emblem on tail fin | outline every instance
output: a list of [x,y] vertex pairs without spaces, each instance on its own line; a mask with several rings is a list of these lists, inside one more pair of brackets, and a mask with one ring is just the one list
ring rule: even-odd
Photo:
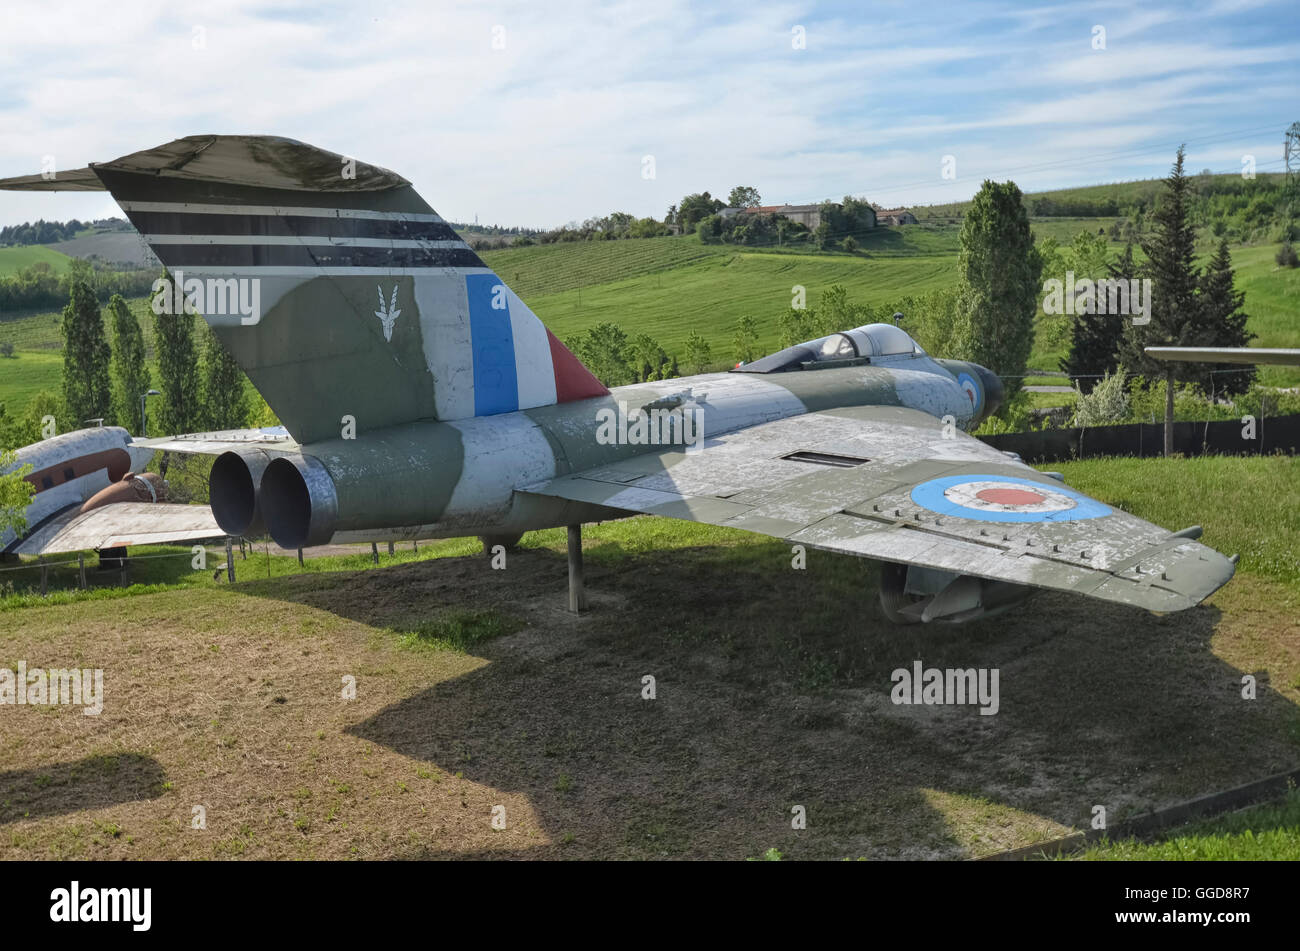
[[386,306],[381,286],[377,285],[377,289],[380,310],[375,312],[375,316],[381,320],[386,341],[391,341],[391,335],[395,321],[402,311],[396,308],[396,301],[398,290],[397,284],[393,287],[390,300]]

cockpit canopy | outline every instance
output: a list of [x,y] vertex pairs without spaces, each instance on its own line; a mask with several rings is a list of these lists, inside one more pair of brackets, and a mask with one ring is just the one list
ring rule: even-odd
[[924,355],[923,349],[902,328],[891,324],[876,323],[837,333],[790,347],[737,368],[733,372],[770,373],[869,363],[874,358]]

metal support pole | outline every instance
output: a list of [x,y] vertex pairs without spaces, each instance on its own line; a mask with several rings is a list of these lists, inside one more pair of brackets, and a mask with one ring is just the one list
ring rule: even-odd
[[390,540],[387,545],[388,549],[388,554],[391,558],[395,554],[394,547],[394,542]]
[[78,553],[79,577],[79,587],[84,590],[88,587],[85,565],[85,557],[84,553]]
[[46,596],[48,584],[48,568],[44,556],[39,557],[40,567],[40,593],[42,597]]
[[232,584],[235,582],[235,565],[233,557],[233,551],[232,538],[227,536],[225,545],[228,582]]
[[587,602],[584,586],[581,535],[581,524],[567,526],[568,558],[568,611],[577,614],[587,609]]
[[378,564],[379,560],[378,550],[377,547],[377,543],[372,542],[372,564]]
[[1167,458],[1172,456],[1173,452],[1174,398],[1174,368],[1171,363],[1166,372],[1166,396],[1164,442],[1164,456]]
[[418,540],[413,540],[413,551],[418,553]]

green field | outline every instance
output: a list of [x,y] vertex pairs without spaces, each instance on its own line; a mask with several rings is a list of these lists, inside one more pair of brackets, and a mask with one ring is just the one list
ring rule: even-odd
[[856,302],[879,305],[953,284],[956,271],[956,256],[921,255],[880,258],[833,254],[754,251],[727,247],[726,251],[669,271],[525,299],[541,318],[561,339],[607,320],[630,332],[647,332],[670,352],[680,352],[690,331],[698,331],[709,340],[717,358],[728,361],[736,322],[745,314],[757,318],[760,350],[769,351],[778,348],[778,318],[790,308],[795,284],[806,288],[808,305],[814,306],[820,294],[833,284],[842,284]]
[[13,357],[0,357],[0,405],[4,405],[8,414],[12,416],[20,416],[32,398],[44,389],[60,394],[63,360],[61,352],[49,350],[39,351],[16,351]]
[[[62,375],[62,351],[61,314],[53,311],[0,319],[0,342],[11,342],[16,346],[14,356],[0,359],[0,399],[10,415],[20,415],[31,399],[42,390],[60,394]],[[141,326],[149,367],[156,384],[157,372],[154,349],[154,326],[146,297],[129,301]],[[205,327],[201,317],[195,317],[196,329],[201,330]]]
[[0,277],[7,277],[22,269],[41,262],[48,263],[57,274],[65,271],[72,259],[64,254],[46,247],[34,246],[0,247]]
[[[858,252],[811,252],[797,246],[765,249],[701,244],[695,236],[630,240],[561,243],[485,252],[483,257],[562,340],[607,320],[629,333],[646,332],[680,358],[688,334],[698,330],[711,345],[716,366],[732,363],[732,336],[738,319],[749,314],[758,320],[760,351],[772,351],[779,345],[778,318],[790,307],[794,285],[804,286],[811,307],[831,284],[843,284],[852,300],[871,305],[893,305],[905,297],[954,286],[957,277],[958,227],[952,224],[882,228],[864,240]],[[1300,269],[1280,269],[1274,264],[1275,244],[1232,249],[1238,289],[1244,291],[1255,346],[1300,347]],[[59,363],[40,358],[40,353],[61,349],[58,313],[0,315],[0,341],[15,344],[17,358],[0,364],[0,400],[17,413],[37,390],[59,388]],[[1051,234],[1065,245],[1080,231],[1108,227],[1112,219],[1036,219],[1032,225],[1039,240]],[[1055,370],[1065,350],[1040,332],[1029,361],[1032,369]],[[1260,370],[1260,381],[1273,386],[1300,386],[1300,368],[1267,367]],[[6,260],[33,254],[69,260],[43,248],[0,249],[0,273]],[[148,345],[152,348],[152,325],[144,298],[133,301]],[[1070,399],[1036,394],[1036,405],[1059,405]]]

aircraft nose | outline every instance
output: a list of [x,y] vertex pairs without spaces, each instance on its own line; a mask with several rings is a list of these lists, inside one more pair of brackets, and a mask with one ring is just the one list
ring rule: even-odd
[[978,371],[985,394],[984,418],[988,418],[1000,408],[1004,402],[1005,394],[1003,383],[1000,377],[985,367],[974,365]]

